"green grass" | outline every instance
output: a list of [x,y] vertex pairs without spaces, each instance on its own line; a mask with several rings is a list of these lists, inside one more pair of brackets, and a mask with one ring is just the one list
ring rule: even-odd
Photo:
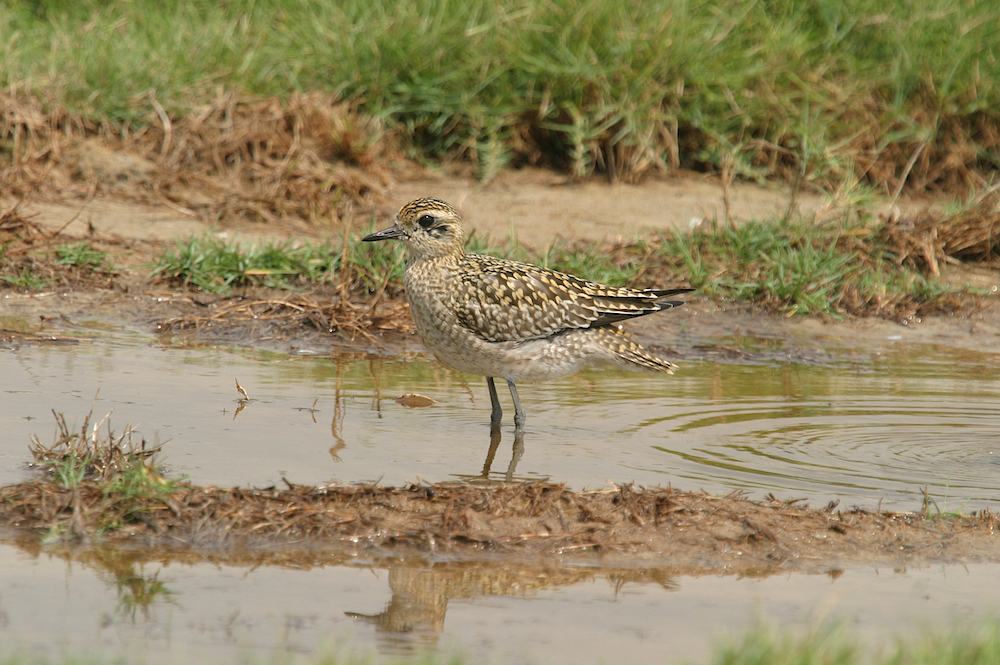
[[0,279],[16,289],[26,292],[36,291],[44,289],[50,284],[51,281],[41,276],[36,275],[30,266],[23,266],[12,275],[0,275]]
[[[626,177],[656,167],[727,167],[747,178],[785,174],[829,185],[856,173],[879,182],[899,179],[912,154],[921,150],[910,174],[926,172],[931,180],[955,176],[931,173],[929,166],[949,154],[949,141],[965,140],[972,155],[962,164],[996,168],[1000,99],[1000,9],[994,0],[843,0],[740,2],[557,0],[426,0],[415,4],[375,0],[328,2],[273,0],[158,2],[152,0],[14,0],[0,5],[0,85],[94,117],[136,126],[155,121],[157,104],[176,117],[215,97],[219,88],[282,97],[301,91],[332,91],[403,130],[422,156],[461,152],[479,161],[481,175],[487,178],[511,161],[548,161],[581,175],[597,170]],[[880,159],[888,160],[891,170],[871,167]]]
[[979,622],[974,625],[956,625],[950,629],[923,630],[917,638],[898,638],[892,647],[880,650],[867,647],[861,640],[842,627],[813,629],[804,635],[783,632],[764,626],[749,631],[741,637],[724,646],[718,647],[709,662],[713,665],[854,665],[867,662],[873,665],[994,665],[1000,661],[1000,622]]
[[[312,283],[348,281],[374,290],[387,282],[401,283],[406,256],[399,243],[383,243],[379,246],[361,241],[367,230],[351,236],[339,248],[329,243],[318,245],[288,242],[236,243],[207,234],[177,241],[174,247],[164,251],[153,264],[149,278],[170,280],[213,293],[228,294],[235,287],[258,285],[274,288],[295,289]],[[511,257],[515,254],[527,259],[527,253],[519,247],[505,250],[481,242],[474,235],[469,242],[469,250]]]
[[792,314],[832,315],[896,313],[897,305],[912,309],[935,300],[952,290],[943,283],[895,264],[874,231],[859,229],[820,228],[807,223],[776,223],[756,221],[736,226],[715,226],[709,231],[689,233],[678,232],[662,237],[656,249],[659,258],[680,274],[688,276],[692,286],[704,295],[730,301],[756,303],[771,311]]
[[[107,253],[96,248],[87,241],[58,246],[54,250],[43,247],[32,250],[30,244],[20,248],[13,257],[6,257],[4,251],[0,249],[0,285],[6,284],[22,292],[32,292],[50,288],[56,285],[70,283],[78,283],[89,276],[99,276],[106,278],[115,273]],[[67,272],[66,267],[75,269]]]
[[[1000,661],[1000,622],[981,621],[971,625],[959,625],[922,631],[919,637],[898,638],[893,645],[883,648],[870,647],[843,627],[817,628],[803,634],[777,630],[767,626],[757,626],[739,637],[716,645],[708,660],[687,661],[687,665],[994,665]],[[377,662],[389,662],[399,665],[462,665],[476,661],[459,655],[447,657],[430,654],[414,656],[398,656],[388,661],[347,648],[295,661],[320,665],[365,665]],[[107,664],[123,662],[115,659],[69,657],[53,660],[24,656],[0,656],[0,665],[60,665]],[[288,662],[284,656],[261,659],[244,655],[241,662],[267,664]],[[539,664],[544,665],[545,660],[535,659]]]
[[969,499],[962,501],[957,509],[949,509],[948,502],[949,497],[947,493],[950,488],[950,482],[945,488],[945,493],[941,498],[940,504],[937,499],[930,494],[927,487],[921,488],[921,492],[923,497],[922,504],[920,511],[921,516],[928,520],[939,519],[944,519],[958,517],[963,517],[968,514],[965,509]]
[[[112,432],[108,414],[103,421],[93,423],[93,410],[85,416],[80,428],[70,427],[62,414],[55,414],[57,431],[54,443],[50,446],[41,443],[36,437],[32,437],[33,466],[50,478],[60,487],[75,492],[86,482],[97,482],[108,504],[100,515],[93,533],[98,535],[117,528],[135,519],[137,507],[147,499],[166,497],[177,488],[177,481],[169,480],[162,476],[156,466],[156,455],[159,451],[159,445],[148,444],[145,440],[133,441],[133,428],[128,426],[122,435]],[[79,525],[73,521],[54,521],[44,541],[50,542],[90,535],[78,532]]]
[[612,257],[606,249],[596,245],[552,245],[542,254],[530,260],[546,267],[614,286],[623,286],[635,284],[642,261],[641,253],[642,243],[631,247],[636,260],[629,260],[628,256],[621,256],[628,253],[629,247],[624,247],[617,257]]
[[274,288],[292,288],[305,282],[325,281],[334,278],[339,266],[340,254],[328,245],[318,246],[268,242],[249,245],[238,245],[206,234],[178,241],[175,247],[164,252],[154,264],[150,277],[165,277],[208,292],[223,294],[229,293],[235,285],[256,284]]
[[95,248],[91,244],[83,242],[60,246],[55,251],[56,257],[55,264],[64,265],[95,270],[101,270],[109,268],[110,264],[106,253]]
[[[360,240],[364,233],[348,238],[346,250],[327,244],[319,245],[283,243],[241,244],[219,239],[209,234],[178,241],[173,248],[165,250],[153,264],[150,278],[165,279],[214,293],[229,294],[234,287],[256,285],[276,288],[294,289],[313,283],[346,280],[374,289],[386,282],[401,283],[406,254],[399,243],[383,243],[377,246]],[[497,246],[473,236],[467,244],[467,251],[530,262],[614,285],[624,285],[635,281],[639,264],[612,258],[604,248],[594,245],[574,246],[552,245],[542,255],[531,252],[515,241],[505,246]]]
[[[976,298],[976,293],[954,288],[897,263],[875,229],[820,227],[805,223],[752,222],[737,226],[717,225],[707,230],[675,233],[612,247],[591,245],[553,245],[540,254],[529,251],[514,240],[506,247],[491,246],[473,235],[466,250],[526,261],[610,284],[665,288],[689,283],[698,290],[697,296],[732,302],[753,304],[772,314],[829,316],[868,315],[904,318],[917,312],[934,313]],[[311,283],[343,280],[370,289],[401,281],[405,255],[398,243],[361,243],[363,232],[346,238],[346,249],[327,244],[321,246],[282,244],[239,245],[207,235],[184,240],[158,257],[152,275],[212,292],[226,295],[236,286],[257,284],[280,288],[301,288]]]
[[97,479],[106,483],[106,493],[126,498],[166,495],[172,490],[172,485],[161,476],[152,463],[158,446],[147,448],[145,443],[132,445],[131,428],[127,428],[126,433],[118,437],[110,430],[99,439],[96,430],[92,432],[88,429],[92,414],[88,414],[79,432],[71,431],[62,416],[57,416],[57,443],[49,448],[35,439],[32,448],[35,458],[35,466],[53,477],[57,484],[67,489],[76,489],[83,481]]

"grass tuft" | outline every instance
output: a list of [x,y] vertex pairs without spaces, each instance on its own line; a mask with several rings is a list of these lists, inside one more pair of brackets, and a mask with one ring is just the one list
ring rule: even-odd
[[91,244],[84,242],[60,246],[55,250],[56,258],[55,264],[81,268],[85,268],[96,271],[108,269],[110,265],[106,253],[95,248]]
[[947,310],[955,304],[941,299],[954,290],[934,279],[888,260],[886,248],[878,240],[876,232],[864,229],[827,229],[804,223],[771,223],[755,221],[737,226],[715,226],[706,231],[680,232],[662,236],[653,248],[657,258],[676,273],[687,275],[692,285],[701,293],[722,300],[751,303],[769,312],[792,315],[871,316],[898,318]]
[[[68,427],[64,415],[53,412],[57,425],[56,439],[51,446],[44,445],[36,437],[32,437],[33,466],[54,482],[56,487],[70,492],[70,518],[63,516],[51,520],[47,540],[86,539],[129,524],[139,519],[137,512],[152,499],[166,499],[176,487],[176,481],[167,480],[156,468],[155,459],[161,445],[150,445],[144,439],[133,441],[134,430],[128,425],[120,436],[111,429],[110,413],[99,422],[94,423],[91,409],[78,430]],[[89,513],[99,515],[96,521],[88,520],[79,503],[79,490],[84,483],[99,484],[106,499],[105,505]],[[107,423],[107,433],[100,433]]]
[[20,291],[25,292],[39,291],[47,287],[52,282],[44,277],[37,275],[31,266],[24,265],[10,274],[6,274],[0,275],[1,279],[12,287]]

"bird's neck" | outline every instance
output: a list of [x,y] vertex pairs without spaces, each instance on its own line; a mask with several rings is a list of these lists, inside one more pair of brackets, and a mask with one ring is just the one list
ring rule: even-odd
[[458,248],[453,251],[429,253],[420,253],[411,251],[406,265],[422,264],[433,265],[443,267],[452,267],[458,265],[465,253],[463,248]]

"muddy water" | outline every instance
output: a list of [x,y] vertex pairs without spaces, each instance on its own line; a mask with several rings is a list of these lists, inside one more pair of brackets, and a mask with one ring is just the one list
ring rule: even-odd
[[7,546],[0,548],[0,583],[4,621],[0,627],[5,648],[43,655],[59,654],[120,656],[143,663],[246,662],[239,655],[251,654],[260,662],[273,662],[281,656],[311,655],[345,649],[399,656],[428,650],[466,654],[468,662],[573,664],[618,662],[625,653],[630,663],[674,663],[705,658],[718,640],[751,627],[761,617],[791,630],[806,630],[823,620],[842,621],[869,643],[884,644],[897,636],[915,636],[925,628],[942,629],[951,621],[964,623],[997,613],[1000,603],[993,592],[1000,584],[1000,567],[981,565],[936,567],[906,570],[866,569],[758,577],[696,576],[668,569],[608,570],[445,564],[435,566],[382,568],[353,565],[312,568],[133,562],[97,555],[83,563],[45,554],[38,556]]
[[[605,569],[540,562],[494,566],[458,562],[390,567],[355,561],[323,566],[287,559],[283,565],[217,564],[169,553],[97,551],[67,553],[8,542],[0,547],[0,636],[5,647],[47,654],[141,655],[143,663],[234,662],[244,653],[263,660],[282,655],[313,655],[349,642],[353,648],[395,655],[429,648],[445,654],[462,651],[474,662],[615,663],[623,652],[635,663],[672,662],[703,657],[717,636],[750,626],[757,616],[802,629],[823,618],[844,619],[872,640],[997,612],[1000,566],[954,566],[890,571],[869,568],[737,578],[666,568]],[[489,476],[563,481],[575,488],[604,486],[608,480],[724,492],[736,489],[812,501],[916,509],[925,486],[944,510],[996,505],[1000,495],[1000,362],[993,354],[900,344],[871,355],[828,348],[801,363],[750,354],[753,363],[721,363],[688,357],[673,378],[600,371],[520,390],[529,415],[523,455],[513,456],[510,407]],[[0,483],[25,479],[28,435],[51,441],[53,409],[79,424],[93,403],[97,420],[109,412],[112,430],[132,423],[141,437],[165,442],[163,458],[171,473],[201,484],[257,486],[371,480],[389,483],[474,479],[482,474],[489,446],[489,401],[482,380],[450,373],[424,358],[292,357],[242,349],[179,348],[119,333],[99,333],[74,345],[25,344],[0,350]],[[394,399],[412,392],[435,400],[428,408],[407,408]],[[237,379],[252,399],[240,410]]]
[[[687,359],[671,378],[600,370],[519,390],[528,413],[523,455],[515,456],[508,394],[500,393],[506,408],[503,436],[490,466],[491,478],[550,479],[578,489],[632,482],[724,493],[740,488],[757,497],[767,494],[870,507],[917,509],[923,488],[949,508],[996,506],[1000,493],[1000,366],[995,355],[905,345],[874,356],[825,354],[821,363],[773,362],[740,365]],[[169,470],[200,484],[258,486],[376,480],[389,484],[468,479],[482,475],[490,445],[488,396],[482,379],[451,373],[422,356],[407,359],[292,357],[245,350],[173,348],[134,338],[105,336],[77,345],[26,345],[0,353],[0,429],[0,483],[23,479],[29,435],[51,442],[54,410],[79,424],[96,399],[95,420],[110,413],[111,428],[120,433],[129,422],[146,440],[166,442],[163,459]],[[433,399],[429,408],[407,408],[406,393]],[[240,411],[238,380],[252,398]]]

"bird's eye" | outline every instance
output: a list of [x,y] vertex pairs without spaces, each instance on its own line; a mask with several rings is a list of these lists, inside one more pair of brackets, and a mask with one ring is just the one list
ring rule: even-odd
[[430,215],[424,215],[418,219],[418,223],[421,227],[425,229],[429,229],[435,222],[435,218]]

